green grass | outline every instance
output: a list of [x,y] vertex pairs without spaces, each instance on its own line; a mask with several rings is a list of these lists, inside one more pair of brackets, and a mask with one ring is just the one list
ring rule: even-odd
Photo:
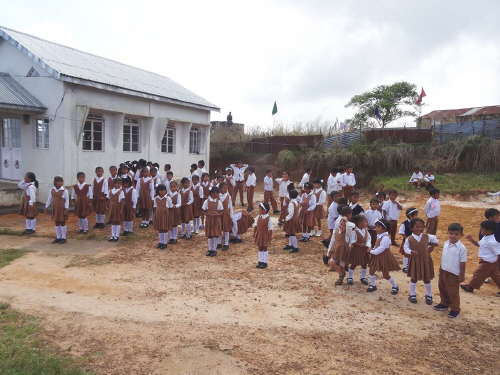
[[40,338],[40,329],[36,322],[36,319],[28,315],[23,314],[11,309],[7,303],[0,303],[0,374],[26,375],[30,374],[43,375],[78,375],[91,374],[82,369],[80,360],[73,359],[59,355],[55,355],[47,349],[43,347],[43,343]]
[[[454,194],[459,193],[484,191],[484,190],[497,192],[500,187],[500,173],[495,173],[487,175],[469,173],[465,174],[444,174],[436,175],[436,183],[435,187],[439,189],[443,193]],[[385,190],[390,189],[395,189],[402,192],[406,192],[415,191],[415,187],[407,184],[412,173],[393,177],[385,176],[376,176],[373,183],[377,188],[381,185],[385,185]]]
[[24,235],[23,232],[24,231],[15,230],[8,228],[0,228],[0,235],[7,235],[20,236]]
[[9,264],[14,260],[22,256],[27,252],[26,250],[14,249],[0,249],[0,268],[1,268]]

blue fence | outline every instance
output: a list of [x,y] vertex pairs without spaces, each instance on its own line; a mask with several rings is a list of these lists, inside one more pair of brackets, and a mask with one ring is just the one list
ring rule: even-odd
[[337,134],[333,136],[324,139],[324,148],[331,149],[335,147],[346,147],[354,144],[361,138],[362,134],[358,131],[359,132],[349,132]]
[[492,138],[500,138],[500,119],[496,119],[492,120],[483,120],[470,122],[456,123],[452,123],[440,125],[433,125],[433,140],[436,142],[444,142],[456,140],[475,135]]

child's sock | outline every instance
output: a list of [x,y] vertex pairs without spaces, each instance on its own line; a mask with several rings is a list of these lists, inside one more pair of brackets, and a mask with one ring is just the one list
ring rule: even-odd
[[264,258],[263,253],[264,252],[259,251],[259,262],[262,263],[263,261],[263,256]]
[[218,242],[218,238],[217,237],[213,237],[215,238],[212,238],[212,250],[216,251],[217,249]]
[[181,234],[184,235],[185,233],[186,228],[185,223],[181,223]]
[[303,233],[303,237],[308,238],[309,238],[309,233]]
[[296,248],[298,248],[298,241],[296,237],[297,236],[290,236],[290,238],[292,241],[292,246]]
[[36,227],[36,219],[32,219],[31,222],[31,230],[32,230],[34,231]]
[[81,230],[82,230],[82,219],[80,218],[78,218],[78,229]]
[[354,270],[350,269],[349,268],[348,274],[348,278],[352,278],[354,273]]
[[66,226],[62,226],[61,229],[61,235],[63,239],[66,239],[66,234],[67,226],[65,225]]
[[164,242],[164,238],[163,233],[159,233],[159,243],[163,244]]
[[26,219],[25,221],[26,227],[27,230],[31,230],[31,221],[30,219]]
[[268,256],[268,251],[264,251],[266,252],[263,252],[263,262],[267,264]]
[[372,276],[372,275],[369,276],[370,280],[370,284],[373,286],[375,286],[375,275]]
[[221,244],[222,242],[222,236],[219,236],[217,239],[217,244]]
[[153,217],[153,209],[150,209],[149,214],[149,220],[151,221]]
[[59,239],[61,238],[61,231],[59,226],[56,226],[55,229],[56,234],[56,238]]
[[391,277],[388,281],[390,282],[393,288],[397,288],[397,285],[393,278]]
[[429,284],[424,284],[426,291],[426,295],[428,296],[432,296],[431,285],[431,283],[427,283]]
[[367,270],[366,268],[362,269],[361,270],[361,278],[366,278],[366,274]]
[[407,268],[408,266],[408,264],[409,258],[405,257],[403,257],[403,268]]
[[229,232],[224,232],[224,245],[228,245],[229,243]]
[[100,217],[101,215],[100,214],[96,214],[96,224],[99,224],[100,222]]
[[128,230],[131,234],[133,231],[133,222],[131,222],[133,221],[129,222],[129,228]]
[[237,234],[236,233],[236,238],[239,239],[241,239],[241,235]]
[[101,214],[101,224],[104,224],[105,222],[105,214]]
[[410,280],[410,296],[415,295],[416,295],[416,283],[412,283]]
[[121,226],[120,225],[116,225],[116,237],[118,238],[120,235]]
[[177,240],[178,236],[178,228],[177,226],[173,228],[173,239],[176,240]]
[[82,219],[83,226],[83,230],[88,231],[88,219],[86,218],[84,219]]
[[288,244],[289,246],[293,246],[292,236],[290,236],[289,239],[289,243]]
[[192,231],[191,224],[189,223],[187,223],[187,234],[190,238]]
[[208,241],[208,247],[209,251],[212,251],[212,238],[209,238]]

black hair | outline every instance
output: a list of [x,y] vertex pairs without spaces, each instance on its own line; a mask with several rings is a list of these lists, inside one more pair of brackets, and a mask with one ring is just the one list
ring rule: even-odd
[[221,182],[221,184],[220,182],[218,186],[220,190],[221,189],[223,188],[221,187],[227,186],[229,185],[225,182]]
[[203,160],[199,160],[198,162],[198,166],[199,165],[203,168],[205,165],[205,161]]
[[420,170],[420,167],[416,166],[412,168],[415,170]]
[[389,189],[387,193],[390,195],[396,193],[394,194],[398,194],[398,191],[394,189]]
[[354,167],[351,165],[346,165],[345,169],[347,169],[345,170],[350,169]]
[[128,164],[124,164],[123,165],[122,164],[120,168],[122,169],[125,168],[130,169],[129,165]]
[[222,169],[218,168],[220,169],[215,169],[215,176],[217,176],[217,172],[219,171],[222,172]]
[[217,175],[216,178],[216,180],[221,179],[225,180],[224,179],[224,176],[222,175]]
[[307,182],[304,184],[304,188],[306,188],[306,187],[311,190],[313,189],[313,187],[312,183],[308,182]]
[[490,219],[492,217],[496,215],[500,215],[500,211],[498,209],[492,208],[490,208],[485,210],[485,214],[484,214],[486,219]]
[[130,184],[131,185],[132,185],[132,181],[130,177],[128,176],[123,178],[122,179],[122,185],[126,183]]
[[205,172],[201,174],[203,175],[201,176],[202,178],[206,176],[209,176],[209,174]]
[[55,176],[54,179],[54,186],[56,182],[60,181],[64,182],[63,177],[61,176]]
[[289,195],[291,199],[296,199],[298,196],[298,192],[295,190],[291,190],[290,192],[289,190]]
[[251,166],[248,168],[249,172],[254,173],[255,171],[255,167]]
[[165,163],[164,168],[167,168],[169,171],[171,169],[171,165],[170,164],[166,164]]
[[339,166],[338,169],[339,169],[339,173],[344,173],[346,168],[343,166]]
[[120,177],[116,177],[118,178],[113,179],[113,183],[119,182],[122,183],[122,179]]
[[96,166],[98,167],[95,167],[95,172],[96,172],[100,169],[104,171],[103,167],[100,166]]
[[313,170],[312,169],[311,167],[307,167],[306,166],[305,171],[307,173]]
[[496,234],[498,230],[498,225],[495,221],[491,220],[486,220],[482,222],[481,221],[480,227],[485,230],[490,231],[493,233],[491,234]]
[[291,172],[287,171],[282,172],[285,173],[290,179],[292,177]]
[[167,171],[166,175],[168,176],[170,176],[168,175],[173,176],[173,172],[171,171]]
[[330,198],[331,196],[332,200],[335,195],[340,195],[340,192],[335,190],[330,193]]
[[195,173],[192,177],[192,180],[197,179],[199,182],[200,178],[197,174],[196,175]]
[[172,184],[178,187],[178,183],[174,180],[171,180],[170,183],[171,186]]
[[155,163],[157,162],[153,163],[153,167],[157,168],[158,170],[159,168],[159,163]]
[[183,177],[181,180],[181,182],[182,185],[186,182],[190,180],[186,177]]
[[377,225],[381,227],[382,227],[388,231],[389,231],[391,227],[391,223],[387,220],[385,219],[378,219],[375,223],[376,227]]
[[375,203],[379,204],[379,202],[377,198],[372,198],[369,203],[370,203],[371,206],[371,203]]
[[436,188],[431,188],[429,194],[432,196],[436,194],[439,194],[440,192],[440,190]]
[[111,165],[109,168],[109,170],[113,169],[111,168],[118,169],[115,165]]
[[198,168],[197,164],[193,164],[195,163],[191,164],[191,168],[194,170],[196,170]]
[[216,186],[212,186],[210,189],[209,195],[210,194],[215,193],[219,194],[217,193],[220,193],[220,191],[218,187]]
[[340,202],[337,208],[337,211],[340,216],[341,213],[343,208],[346,207],[346,204],[340,204]]
[[461,233],[462,235],[463,231],[463,226],[461,224],[457,223],[451,223],[448,227],[448,232],[455,231],[457,231]]
[[144,171],[148,171],[149,172],[150,171],[147,166],[145,166],[140,170],[141,172],[141,176],[142,178],[142,174]]
[[366,220],[366,216],[361,214],[360,214],[353,216],[351,219],[352,222],[357,226],[361,221]]
[[35,175],[33,172],[28,172],[27,174],[26,172],[26,177],[32,182],[33,182],[35,187],[38,188],[39,185]]
[[167,189],[166,185],[162,184],[159,184],[156,188],[157,195],[159,191],[166,191]]
[[349,196],[358,196],[361,194],[357,191],[354,190],[350,192]]
[[81,176],[85,176],[85,173],[83,172],[78,172],[76,176],[78,178]]
[[382,196],[384,199],[384,201],[387,197],[386,193],[384,191],[380,191],[376,193],[377,198],[378,196]]
[[242,161],[241,160],[237,160],[236,163],[236,164],[240,164],[241,163],[242,165]]
[[339,171],[337,167],[335,167],[331,168],[331,171],[329,172],[334,173],[335,173],[335,174],[339,172],[337,171]]
[[345,197],[341,197],[339,200],[338,204],[341,205],[347,205],[348,202],[346,198]]
[[268,169],[270,168],[266,169],[266,174],[272,172],[272,169]]
[[347,206],[343,206],[341,212],[340,211],[341,216],[344,216],[352,214],[352,210],[351,208]]
[[150,170],[150,172],[156,171],[157,173],[158,169],[155,167],[151,167]]
[[287,191],[289,192],[295,189],[294,185],[295,184],[291,183],[287,185]]
[[[259,203],[259,208],[264,208],[264,209],[266,212],[267,213],[269,212],[270,208],[269,204],[264,202],[263,201],[260,205]],[[265,207],[262,207],[263,206]]]
[[423,219],[419,218],[415,218],[411,220],[409,224],[410,229],[414,229],[413,228],[416,224],[416,223],[420,222],[424,227],[425,225],[425,221],[424,223]]
[[414,207],[409,207],[411,208],[408,208],[405,212],[406,217],[409,218],[410,218],[410,216],[416,213],[418,213],[418,209]]
[[316,184],[323,184],[323,180],[319,178],[317,178],[313,180],[313,183]]

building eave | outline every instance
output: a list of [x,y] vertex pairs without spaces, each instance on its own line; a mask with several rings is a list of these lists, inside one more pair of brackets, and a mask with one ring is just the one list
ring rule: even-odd
[[14,105],[10,104],[0,103],[0,111],[4,109],[17,111],[20,113],[25,112],[40,113],[45,112],[46,108],[35,107],[29,106]]

